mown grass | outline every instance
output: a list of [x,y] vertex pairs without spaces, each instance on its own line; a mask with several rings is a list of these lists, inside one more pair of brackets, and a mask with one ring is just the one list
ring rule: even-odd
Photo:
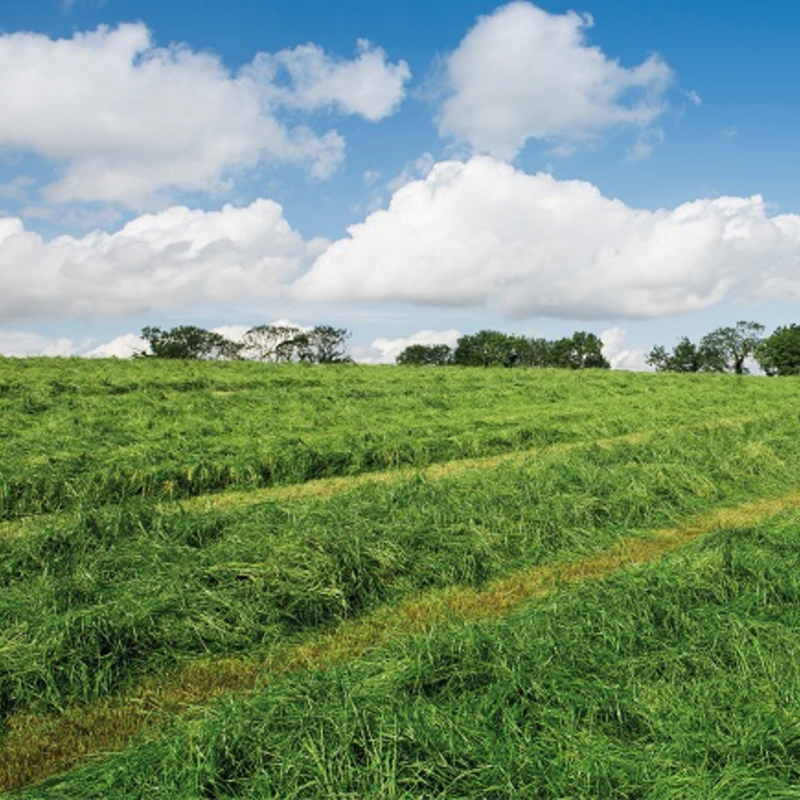
[[[303,369],[223,364],[108,363],[101,369],[82,361],[0,361],[0,440],[8,457],[0,465],[0,622],[0,770],[5,786],[16,786],[73,763],[83,751],[79,731],[94,718],[110,730],[89,739],[118,747],[141,729],[151,709],[155,720],[227,692],[258,686],[263,670],[307,646],[311,666],[327,651],[313,644],[320,635],[384,610],[409,607],[425,593],[471,587],[498,611],[503,600],[480,593],[490,582],[531,569],[594,558],[609,565],[615,542],[684,521],[692,514],[796,490],[800,483],[800,420],[796,382],[713,377],[486,370]],[[355,778],[336,773],[339,754],[318,752],[318,782],[273,790],[252,776],[245,756],[241,786],[196,762],[194,784],[165,783],[163,793],[145,791],[139,796],[360,796],[361,790],[381,797],[378,786],[345,789]],[[398,772],[381,785],[387,796],[433,796],[487,796],[479,789],[409,782]],[[265,491],[263,486],[360,473],[362,478]],[[66,720],[76,738],[55,744],[45,731],[58,729]],[[475,457],[506,453],[504,458],[444,464],[447,458]],[[509,578],[508,597],[525,597],[526,585]],[[94,796],[91,782],[61,796]],[[34,750],[45,760],[26,767]],[[284,472],[262,468],[282,460]],[[394,470],[363,478],[383,466]],[[368,770],[380,774],[380,757]],[[329,735],[320,727],[320,747]]]
[[416,478],[363,486],[325,498],[208,511],[192,511],[132,503],[42,520],[39,528],[29,524],[23,536],[0,539],[0,716],[23,709],[58,709],[71,702],[93,702],[145,675],[178,667],[189,658],[265,652],[288,637],[362,614],[375,607],[437,586],[474,585],[527,566],[599,551],[631,532],[665,525],[682,515],[765,491],[777,492],[800,483],[800,424],[788,418],[780,429],[771,421],[674,433],[670,439],[602,446],[594,445],[534,454],[526,462],[456,475],[434,481]]
[[510,797],[785,798],[800,797],[800,513],[793,511],[745,529],[719,531],[654,565],[632,569],[597,582],[562,589],[502,619],[476,625],[453,619],[424,634],[397,640],[348,663],[281,676],[249,697],[220,700],[197,716],[177,719],[165,735],[135,745],[120,754],[40,786],[20,797],[286,798],[305,797]]
[[90,757],[123,749],[136,737],[157,731],[172,714],[195,710],[221,696],[251,691],[280,674],[300,669],[318,669],[358,657],[380,643],[418,632],[432,630],[444,620],[454,616],[465,621],[489,620],[502,616],[530,599],[543,597],[564,585],[600,578],[622,569],[653,562],[710,531],[751,526],[786,510],[800,508],[800,489],[785,494],[728,506],[690,517],[677,526],[655,530],[646,537],[625,537],[600,554],[526,568],[476,588],[463,586],[433,590],[319,633],[296,643],[288,642],[264,660],[228,659],[204,659],[193,661],[177,673],[146,680],[131,691],[88,706],[71,706],[60,715],[17,715],[9,719],[9,728],[0,749],[0,790],[27,785],[68,769]]
[[233,488],[248,489],[406,465],[419,466],[449,459],[487,455],[560,442],[569,442],[736,416],[765,414],[798,397],[796,383],[714,376],[641,375],[547,370],[414,369],[213,363],[0,358],[0,520],[140,497],[170,499]]

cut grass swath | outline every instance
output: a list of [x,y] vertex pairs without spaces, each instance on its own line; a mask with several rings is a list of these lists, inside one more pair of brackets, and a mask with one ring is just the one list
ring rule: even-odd
[[[160,509],[144,502],[86,511],[67,522],[58,518],[45,521],[40,532],[0,541],[1,714],[24,709],[58,708],[75,701],[90,703],[149,674],[177,668],[188,659],[265,652],[288,637],[348,619],[430,588],[480,584],[524,567],[598,552],[633,530],[662,526],[693,512],[769,490],[773,494],[800,482],[800,438],[791,420],[779,429],[770,420],[738,426],[684,431],[654,442],[621,442],[532,455],[526,462],[455,474],[436,480],[415,478],[362,486],[328,497],[202,512]],[[755,436],[760,450],[755,481],[749,458]]]
[[[662,531],[650,539],[659,555],[705,530],[734,520],[745,527],[719,529],[702,543],[644,570],[628,570],[579,591],[558,580],[559,591],[503,619],[479,606],[468,604],[466,618],[459,619],[457,601],[409,626],[405,617],[399,637],[353,662],[360,648],[318,649],[314,665],[327,664],[326,671],[302,671],[261,685],[251,697],[218,702],[197,718],[174,724],[163,737],[134,746],[119,756],[36,788],[37,797],[153,796],[300,797],[308,795],[378,797],[598,796],[683,797],[796,796],[800,777],[797,758],[800,741],[800,664],[796,631],[800,621],[800,546],[797,539],[798,512],[759,520],[759,514],[776,512],[782,504],[773,500],[716,513],[684,530]],[[585,561],[580,570],[567,568],[567,574],[600,577]],[[479,608],[484,624],[475,626],[469,613]]]

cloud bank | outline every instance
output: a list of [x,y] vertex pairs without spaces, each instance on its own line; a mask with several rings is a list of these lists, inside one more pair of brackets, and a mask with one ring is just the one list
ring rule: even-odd
[[438,120],[440,134],[468,144],[475,151],[508,160],[513,159],[530,139],[542,140],[567,150],[617,126],[629,126],[643,130],[665,111],[664,93],[673,78],[669,66],[656,54],[634,68],[625,68],[586,42],[586,32],[593,24],[591,16],[571,12],[555,16],[527,2],[514,2],[480,19],[446,61],[444,79],[445,98]]
[[466,161],[437,163],[425,179],[411,182],[396,192],[388,209],[374,212],[363,223],[350,227],[348,237],[332,244],[293,288],[295,296],[310,301],[402,302],[419,305],[486,308],[510,318],[555,317],[570,319],[632,319],[666,316],[710,307],[722,301],[800,298],[800,215],[768,216],[763,199],[726,197],[691,201],[672,210],[640,211],[604,196],[589,182],[559,181],[547,174],[530,175],[485,156]]
[[547,174],[531,175],[488,157],[478,156],[466,161],[436,163],[424,179],[411,181],[396,191],[388,208],[372,213],[339,241],[303,240],[274,201],[259,200],[246,207],[225,206],[220,211],[199,211],[180,206],[137,217],[117,231],[44,239],[15,218],[0,218],[0,320],[5,324],[24,319],[90,319],[156,310],[186,310],[283,302],[287,306],[331,304],[407,305],[436,308],[466,308],[510,319],[545,317],[579,320],[612,320],[662,317],[708,308],[724,301],[745,302],[800,299],[800,215],[770,216],[761,197],[700,199],[671,209],[639,210],[603,196],[595,186],[581,181],[560,181]]
[[105,201],[136,209],[156,201],[165,191],[220,191],[231,174],[264,162],[301,165],[318,178],[328,177],[342,162],[345,142],[334,129],[318,134],[306,125],[288,126],[282,113],[328,109],[377,121],[394,112],[404,96],[410,73],[405,63],[390,64],[383,51],[361,41],[355,60],[335,60],[313,45],[259,56],[234,75],[213,54],[193,51],[187,45],[156,46],[148,29],[139,23],[75,34],[71,39],[53,40],[37,33],[0,34],[0,150],[40,155],[58,164],[62,174],[43,190],[48,203]]
[[81,238],[64,236],[48,241],[25,229],[20,219],[0,218],[0,319],[4,322],[26,319],[99,318],[158,309],[190,309],[202,304],[221,304],[277,297],[302,264],[320,249],[320,242],[307,242],[286,223],[280,205],[266,199],[242,208],[226,206],[219,211],[207,212],[174,206],[160,213],[140,216],[112,234],[98,231]]

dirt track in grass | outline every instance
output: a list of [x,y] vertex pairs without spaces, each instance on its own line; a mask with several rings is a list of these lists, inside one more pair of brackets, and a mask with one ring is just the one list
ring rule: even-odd
[[[392,639],[425,631],[443,619],[453,618],[473,622],[499,617],[526,601],[547,595],[563,586],[604,577],[617,571],[653,562],[704,534],[717,530],[747,527],[786,510],[800,508],[800,489],[777,497],[756,500],[694,516],[678,527],[651,531],[647,536],[626,537],[604,552],[586,558],[539,566],[493,581],[481,590],[453,586],[376,612],[360,620],[347,622],[328,632],[316,635],[302,644],[288,646],[262,661],[224,660],[194,662],[175,675],[147,680],[135,690],[91,706],[73,706],[58,715],[17,715],[8,719],[6,732],[0,743],[0,791],[9,791],[32,784],[73,767],[89,759],[120,750],[137,737],[155,734],[172,714],[197,712],[220,695],[249,692],[280,674],[294,670],[318,668],[358,657],[370,648]],[[474,461],[482,465],[519,456],[506,456]],[[447,475],[447,464],[429,468]],[[332,491],[326,482],[320,482],[320,494]],[[286,491],[300,492],[303,487],[287,487]]]

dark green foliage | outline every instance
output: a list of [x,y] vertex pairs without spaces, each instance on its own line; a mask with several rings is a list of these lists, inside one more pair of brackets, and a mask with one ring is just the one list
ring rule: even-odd
[[697,346],[684,336],[669,354],[663,346],[655,346],[646,358],[646,362],[658,371],[687,372],[699,372],[704,367]]
[[756,357],[763,370],[770,376],[800,375],[800,325],[793,324],[788,326],[777,328],[771,335],[761,342],[756,351]]
[[551,344],[549,362],[545,365],[560,368],[577,369],[595,368],[604,369],[610,369],[610,364],[602,354],[602,341],[594,334],[581,331],[574,333],[572,337],[559,339]]
[[745,367],[745,361],[754,355],[760,343],[764,329],[763,325],[754,322],[738,321],[734,327],[725,327],[717,329],[703,337],[700,343],[699,350],[704,367],[709,371],[728,371],[737,374],[743,374],[747,371]]
[[345,342],[350,335],[346,329],[323,325],[319,325],[305,333],[305,346],[301,360],[309,361],[321,364],[350,362],[352,360],[347,356]]
[[290,362],[298,360],[295,350],[294,341],[297,336],[302,333],[302,329],[292,326],[270,325],[262,325],[251,328],[243,337],[242,356],[250,360],[275,363],[282,362]]
[[453,356],[453,361],[456,365],[467,366],[492,367],[496,366],[509,367],[516,366],[520,357],[520,350],[525,347],[526,341],[524,337],[488,330],[482,330],[475,334],[462,336],[458,341]]
[[211,361],[229,361],[241,358],[266,362],[331,364],[351,362],[347,355],[345,343],[350,334],[347,330],[326,325],[319,325],[310,329],[288,326],[257,326],[248,331],[241,342],[233,342],[220,334],[193,326],[179,326],[166,331],[154,326],[145,327],[142,331],[142,336],[148,343],[150,352],[143,352],[138,355],[169,359],[195,359]]
[[443,344],[433,345],[413,344],[405,348],[398,356],[396,360],[398,365],[411,366],[446,366],[453,363],[453,351],[450,346]]
[[260,326],[250,329],[243,337],[242,356],[250,360],[277,363],[309,363],[320,364],[347,363],[351,361],[346,351],[346,340],[351,336],[347,330],[326,325],[320,325],[310,329],[304,329],[292,326]]
[[537,338],[527,339],[523,336],[507,334],[495,331],[484,330],[474,334],[461,337],[458,341],[453,356],[453,363],[461,366],[502,367],[547,367],[565,369],[610,368],[610,364],[602,354],[602,342],[595,334],[579,331],[568,337],[553,341]]
[[238,357],[240,346],[221,335],[195,326],[179,326],[166,331],[158,327],[149,326],[142,329],[142,336],[148,343],[151,353],[143,353],[139,355],[170,359],[232,360]]
[[662,345],[655,346],[646,358],[647,363],[659,371],[688,372],[730,372],[740,375],[748,372],[744,362],[760,353],[764,326],[754,322],[738,321],[734,327],[721,327],[705,335],[697,346],[686,337],[682,338],[670,354]]

